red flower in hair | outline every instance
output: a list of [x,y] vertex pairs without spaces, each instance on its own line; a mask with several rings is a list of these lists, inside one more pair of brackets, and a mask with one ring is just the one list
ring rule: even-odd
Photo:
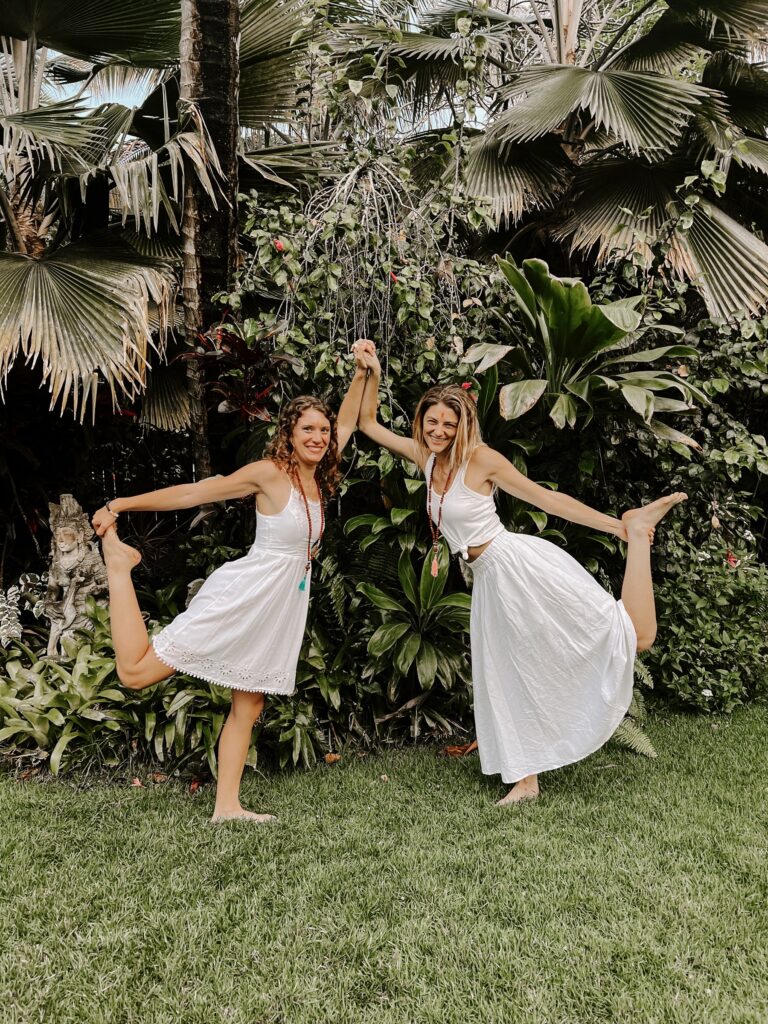
[[465,390],[470,390],[473,386],[472,382],[464,382],[461,384],[461,388]]
[[285,247],[283,243],[278,239],[274,239],[273,243],[275,248],[277,252],[283,252]]

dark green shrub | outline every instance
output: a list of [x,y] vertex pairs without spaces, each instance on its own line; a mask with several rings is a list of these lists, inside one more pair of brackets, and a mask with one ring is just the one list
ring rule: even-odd
[[768,696],[768,568],[746,557],[738,557],[726,549],[712,545],[688,552],[688,558],[678,563],[677,571],[663,580],[656,592],[660,634],[645,661],[659,686],[683,705],[701,710],[727,712],[751,700],[765,700]]

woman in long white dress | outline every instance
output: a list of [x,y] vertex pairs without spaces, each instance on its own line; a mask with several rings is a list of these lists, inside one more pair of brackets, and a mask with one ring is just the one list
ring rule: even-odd
[[[376,420],[379,362],[369,349],[363,358],[372,371],[362,402],[359,427],[369,438],[418,465],[427,478],[427,503],[434,544],[434,573],[439,533],[445,537],[452,552],[461,554],[474,571],[470,627],[475,722],[481,767],[485,774],[497,774],[513,786],[499,804],[513,804],[539,796],[538,774],[583,759],[606,742],[624,716],[632,698],[634,652],[651,647],[657,630],[649,551],[657,522],[687,496],[680,491],[623,514],[621,519],[598,512],[575,499],[532,483],[498,452],[482,443],[475,405],[464,389],[442,385],[428,390],[415,409],[412,439],[396,435]],[[497,514],[493,494],[496,487],[555,516],[612,534],[627,542],[627,557],[621,597],[618,602],[565,551],[544,539],[506,531]]]
[[[263,709],[266,694],[291,694],[307,615],[312,562],[324,525],[323,503],[337,487],[339,454],[354,430],[367,373],[357,356],[357,372],[336,418],[324,402],[307,396],[292,400],[281,411],[277,432],[261,461],[251,463],[233,473],[138,495],[112,499],[93,516],[93,526],[101,538],[108,575],[111,625],[118,675],[124,686],[137,690],[153,685],[179,670],[232,690],[232,706],[219,740],[217,789],[213,821],[242,818],[260,822],[273,820],[273,816],[245,810],[240,803],[239,790],[253,727]],[[254,495],[257,509],[256,539],[247,555],[216,570],[205,582],[186,610],[150,641],[130,574],[140,560],[139,552],[120,541],[115,528],[119,514],[132,511],[169,511]]]

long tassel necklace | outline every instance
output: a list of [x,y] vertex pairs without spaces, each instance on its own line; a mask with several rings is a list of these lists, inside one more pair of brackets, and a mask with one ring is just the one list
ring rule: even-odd
[[433,521],[432,512],[432,497],[433,493],[432,482],[434,472],[435,462],[433,462],[428,483],[427,514],[433,542],[432,547],[432,554],[431,573],[432,577],[437,577],[439,570],[439,544],[444,500],[450,485],[452,473],[448,474],[440,500],[438,508],[437,524]]
[[316,556],[319,550],[325,526],[325,518],[324,505],[321,494],[320,507],[320,528],[318,537],[313,544],[312,535],[313,524],[308,500],[300,478],[297,472],[295,477],[303,502],[308,522],[307,559],[304,574],[298,586],[299,591],[305,591],[313,560]]

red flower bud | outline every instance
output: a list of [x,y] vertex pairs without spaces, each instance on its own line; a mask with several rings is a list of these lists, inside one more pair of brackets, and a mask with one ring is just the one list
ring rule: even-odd
[[277,252],[283,252],[285,247],[283,243],[278,239],[274,239],[273,243],[275,248]]
[[472,382],[465,382],[461,384],[461,388],[465,390],[469,390],[473,387]]
[[398,282],[398,278],[396,274],[392,271],[390,271],[390,277],[393,282],[396,283]]

